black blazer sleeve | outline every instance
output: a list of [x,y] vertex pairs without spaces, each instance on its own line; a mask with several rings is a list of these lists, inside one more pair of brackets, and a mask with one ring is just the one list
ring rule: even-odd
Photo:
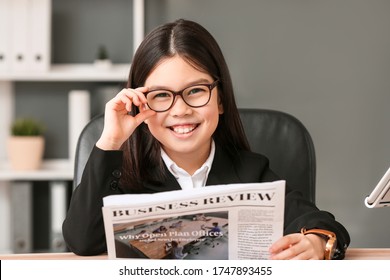
[[62,226],[64,239],[69,249],[76,254],[81,255],[95,255],[100,254],[106,251],[106,247],[105,234],[102,213],[103,197],[109,195],[120,194],[119,183],[122,170],[122,157],[123,155],[121,151],[104,151],[99,149],[95,146],[92,151],[85,168],[80,184],[73,192],[67,215]]

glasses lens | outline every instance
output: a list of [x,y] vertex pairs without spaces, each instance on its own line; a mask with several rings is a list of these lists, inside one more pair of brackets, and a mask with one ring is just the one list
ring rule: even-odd
[[147,101],[148,105],[152,110],[159,111],[164,111],[168,109],[171,105],[173,101],[174,97],[173,93],[163,90],[155,90],[157,91],[152,91],[147,94]]
[[185,102],[189,105],[193,107],[199,107],[203,106],[207,104],[210,98],[210,90],[208,86],[204,85],[195,85],[184,90],[182,96]]
[[180,93],[175,93],[167,90],[156,90],[148,92],[146,96],[149,108],[153,110],[158,112],[162,112],[168,110],[172,105],[174,101],[176,94],[181,95],[186,104],[192,107],[201,107],[205,105],[209,102],[211,94],[210,86],[206,85],[195,85],[185,89]]

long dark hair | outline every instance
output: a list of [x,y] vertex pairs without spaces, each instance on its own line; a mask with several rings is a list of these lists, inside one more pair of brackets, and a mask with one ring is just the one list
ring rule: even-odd
[[[127,87],[132,88],[143,86],[148,76],[162,59],[178,55],[198,70],[208,73],[215,79],[219,80],[218,87],[219,97],[225,112],[219,118],[219,122],[213,137],[215,143],[225,149],[233,158],[237,150],[249,150],[249,145],[242,126],[235,100],[231,78],[225,59],[217,42],[207,30],[197,23],[181,19],[174,22],[159,26],[148,34],[138,48],[133,58],[128,81]],[[124,153],[123,186],[129,187],[128,191],[139,191],[142,186],[142,181],[159,181],[164,179],[164,166],[161,158],[160,143],[154,138],[145,124],[141,124],[129,139],[122,146]],[[134,105],[131,112],[134,116],[140,110]]]

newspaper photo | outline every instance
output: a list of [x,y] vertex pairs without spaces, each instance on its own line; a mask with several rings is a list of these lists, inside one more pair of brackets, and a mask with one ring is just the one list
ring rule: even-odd
[[200,259],[204,260],[215,259],[221,260],[228,259],[268,259],[270,245],[283,236],[285,181],[266,183],[234,184],[211,186],[189,190],[183,190],[150,194],[120,195],[107,196],[103,200],[103,215],[109,259],[128,258],[173,259]]

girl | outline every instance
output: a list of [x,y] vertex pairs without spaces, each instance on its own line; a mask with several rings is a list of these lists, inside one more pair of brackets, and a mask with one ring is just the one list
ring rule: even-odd
[[[197,23],[183,19],[158,27],[147,35],[135,54],[130,71],[127,87],[106,104],[103,132],[92,151],[79,185],[73,194],[68,213],[63,225],[63,235],[70,250],[80,255],[100,254],[106,251],[104,228],[101,209],[103,196],[125,193],[150,193],[200,187],[219,184],[265,182],[280,180],[269,168],[268,158],[251,152],[241,123],[233,92],[232,83],[226,62],[217,43],[210,33]],[[328,238],[324,235],[316,232],[301,233],[301,229],[323,229],[335,233],[337,240],[337,253],[333,258],[343,258],[345,250],[349,244],[349,236],[344,227],[335,220],[332,214],[320,210],[313,204],[303,199],[300,193],[286,188],[284,236],[270,247],[271,259],[323,259]]]

